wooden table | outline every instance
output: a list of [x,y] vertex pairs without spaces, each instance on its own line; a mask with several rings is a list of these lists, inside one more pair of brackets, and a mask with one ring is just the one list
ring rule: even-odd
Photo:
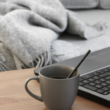
[[[33,98],[27,94],[27,93],[24,88],[24,84],[26,79],[29,77],[34,75],[33,69],[28,69],[24,70],[21,70],[5,72],[0,72],[0,110],[49,110],[45,107],[44,103],[38,101]],[[71,109],[72,110],[110,110],[110,108],[108,108],[99,104],[86,99],[79,96],[77,96],[75,101]],[[39,87],[39,83],[38,85],[37,81],[31,81],[28,86],[29,86],[30,90],[34,93],[38,95],[40,95]]]

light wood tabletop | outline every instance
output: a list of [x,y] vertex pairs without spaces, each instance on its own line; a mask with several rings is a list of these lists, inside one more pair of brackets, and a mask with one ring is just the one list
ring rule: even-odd
[[[29,77],[34,75],[34,69],[26,69],[24,70],[18,70],[14,71],[0,72],[0,110],[49,110],[45,107],[44,103],[36,100],[27,94],[26,90],[25,92],[24,86],[25,80]],[[110,108],[108,108],[100,104],[94,102],[82,97],[78,96],[77,96],[75,101],[70,110],[110,110]],[[39,85],[36,80],[35,82],[34,80],[30,82],[28,86],[32,92],[38,95],[40,95],[40,92]]]

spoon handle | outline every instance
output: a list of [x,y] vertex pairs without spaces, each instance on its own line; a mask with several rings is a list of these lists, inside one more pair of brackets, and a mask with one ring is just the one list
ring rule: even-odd
[[67,78],[73,77],[72,76],[76,71],[81,64],[85,59],[91,51],[92,50],[88,50],[88,51],[82,59],[75,68],[68,76]]

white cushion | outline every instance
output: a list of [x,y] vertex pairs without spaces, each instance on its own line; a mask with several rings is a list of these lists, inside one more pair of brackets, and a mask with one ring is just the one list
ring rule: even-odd
[[79,18],[85,22],[85,23],[93,25],[94,24],[101,21],[105,21],[107,23],[108,27],[108,28],[105,33],[104,35],[103,33],[103,35],[92,39],[86,40],[80,38],[79,36],[75,35],[67,35],[65,34],[60,37],[61,40],[64,40],[69,42],[77,46],[80,46],[78,47],[83,49],[80,51],[83,51],[82,54],[85,54],[88,49],[89,49],[93,52],[99,50],[110,47],[110,10],[102,10],[98,9],[94,9],[92,10],[82,10],[76,11],[78,14]]
[[60,0],[66,8],[77,9],[81,9],[84,8],[82,9],[89,8],[94,8],[98,6],[99,2],[99,0]]
[[102,8],[106,9],[110,9],[110,0],[100,0],[99,6]]

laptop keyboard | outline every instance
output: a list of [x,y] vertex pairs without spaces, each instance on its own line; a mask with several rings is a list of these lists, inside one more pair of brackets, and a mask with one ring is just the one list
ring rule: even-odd
[[88,74],[81,76],[80,77],[80,81],[79,85],[85,88],[96,92],[103,95],[107,95],[110,94],[110,67],[106,67],[106,68],[101,69],[94,72],[92,72]]

